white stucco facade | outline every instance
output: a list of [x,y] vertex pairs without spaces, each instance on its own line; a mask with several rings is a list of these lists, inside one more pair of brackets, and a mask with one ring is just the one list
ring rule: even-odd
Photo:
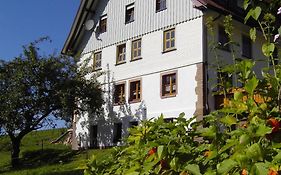
[[[114,130],[113,123],[122,122],[122,136],[126,136],[130,121],[140,121],[144,119],[149,119],[158,117],[162,114],[167,118],[174,118],[178,117],[180,113],[184,112],[188,118],[193,117],[195,112],[196,107],[197,95],[195,91],[197,84],[195,77],[197,72],[197,65],[202,64],[203,58],[203,27],[203,17],[199,18],[170,27],[175,29],[175,44],[177,49],[163,54],[163,32],[166,30],[159,30],[142,36],[137,39],[142,39],[141,59],[133,61],[131,61],[131,48],[132,40],[128,40],[122,43],[126,43],[126,63],[118,65],[116,65],[116,44],[96,51],[97,52],[102,52],[102,71],[110,71],[110,83],[113,79],[115,84],[125,83],[126,105],[118,105],[110,104],[113,108],[114,114],[108,117],[108,104],[104,105],[106,117],[103,119],[98,119],[94,116],[90,116],[92,122],[86,122],[90,120],[87,115],[78,117],[76,135],[81,136],[81,147],[86,147],[82,138],[86,136],[90,136],[89,128],[93,125],[97,125],[98,129],[98,147],[113,146],[112,142]],[[172,72],[176,72],[177,78],[177,93],[175,97],[169,97],[165,98],[161,97],[161,75]],[[137,103],[128,103],[129,86],[129,82],[136,79],[141,80],[141,101]],[[100,78],[101,83],[104,84],[104,91],[108,92],[108,72]],[[83,55],[82,60],[88,59],[93,53]],[[130,110],[122,110],[125,106],[129,106]],[[89,138],[87,147],[91,145],[91,139]],[[92,60],[88,63],[92,65]],[[107,98],[104,99],[108,103]]]
[[[206,21],[209,16],[215,16],[214,25],[215,38],[218,39],[218,26],[223,24],[223,15],[211,10],[201,10],[194,8],[191,0],[167,0],[167,8],[159,12],[155,12],[155,2],[150,0],[106,0],[104,1],[94,1],[96,6],[95,13],[86,18],[94,20],[95,24],[92,30],[88,31],[84,31],[83,37],[80,37],[74,45],[81,53],[81,63],[88,61],[88,66],[94,65],[92,57],[96,53],[101,53],[101,69],[95,72],[105,72],[99,79],[103,86],[105,103],[103,116],[94,116],[87,113],[75,117],[74,123],[75,127],[75,133],[78,144],[81,148],[96,147],[105,147],[123,144],[121,140],[115,141],[116,131],[121,129],[121,133],[117,133],[122,138],[126,137],[128,133],[127,129],[131,126],[133,122],[155,118],[163,114],[165,118],[177,118],[183,111],[188,119],[196,115],[200,120],[206,112],[214,110],[213,84],[217,82],[217,71],[210,66],[215,63],[214,54],[210,52],[208,45],[210,41],[211,35],[206,28]],[[236,56],[244,59],[241,55],[242,35],[248,35],[249,27],[239,22],[234,20],[234,40],[239,44],[235,48]],[[163,76],[172,73],[176,75],[176,93],[172,96],[164,97],[161,95],[163,86],[161,80]],[[130,82],[136,80],[140,81],[141,97],[140,101],[135,103],[130,103],[129,99],[130,89]],[[172,51],[164,52],[164,32],[171,29],[175,29],[175,46]],[[115,85],[124,83],[125,103],[122,105],[117,105],[113,103],[114,89]],[[139,39],[141,40],[141,58],[135,60],[131,60],[132,42]],[[125,6],[134,3],[135,12],[134,21],[127,24],[124,23],[125,17]],[[261,52],[261,41],[259,36],[257,36],[257,42],[252,44],[252,55],[254,59],[264,58]],[[120,64],[116,64],[118,46],[122,44],[126,44],[125,61]],[[100,17],[105,15],[107,16],[107,32],[99,33]],[[231,63],[232,57],[230,52],[223,50],[218,50],[218,55],[227,62]],[[261,67],[258,63],[256,68]]]

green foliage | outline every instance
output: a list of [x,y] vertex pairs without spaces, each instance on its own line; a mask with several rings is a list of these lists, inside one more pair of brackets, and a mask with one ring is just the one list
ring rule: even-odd
[[85,70],[78,71],[77,59],[68,57],[51,55],[42,57],[38,53],[38,49],[37,44],[48,38],[43,38],[23,47],[23,54],[9,62],[1,61],[0,68],[0,126],[1,130],[7,133],[11,140],[13,147],[11,156],[13,157],[12,162],[15,167],[18,163],[18,156],[20,151],[19,147],[22,138],[31,131],[41,128],[45,126],[55,124],[50,120],[49,116],[53,116],[70,122],[75,111],[76,113],[91,110],[95,115],[99,113],[103,102],[101,94],[102,93],[98,82],[93,78],[85,79]]
[[[111,152],[111,149],[99,150],[74,151],[68,146],[61,144],[51,144],[51,142],[60,136],[67,129],[51,129],[53,130],[34,131],[26,135],[23,139],[21,143],[21,166],[17,169],[13,169],[10,165],[10,141],[8,136],[0,136],[0,153],[1,157],[0,162],[0,174],[11,175],[57,175],[55,174],[64,175],[78,175],[83,174],[83,170],[80,166],[86,163],[86,159],[88,159],[92,153],[98,156],[105,156]],[[43,152],[42,149],[42,139],[43,141]],[[2,147],[3,145],[7,145],[7,147]]]
[[[227,78],[219,75],[220,83],[216,85],[224,96],[227,101],[223,104],[221,109],[212,112],[201,121],[191,122],[191,120],[187,121],[182,115],[172,123],[165,123],[162,116],[154,121],[145,121],[139,126],[130,130],[130,135],[126,141],[127,145],[122,148],[116,148],[116,152],[104,159],[96,157],[89,162],[85,171],[86,175],[97,174],[134,174],[139,175],[158,174],[169,175],[178,174],[182,175],[193,174],[198,175],[202,174],[207,175],[213,175],[217,174],[226,175],[253,174],[257,175],[274,174],[280,174],[281,168],[281,101],[281,65],[274,65],[273,54],[277,42],[273,41],[273,36],[281,31],[280,24],[275,22],[281,18],[277,16],[277,9],[280,4],[280,0],[272,0],[270,3],[258,0],[244,0],[244,7],[248,12],[245,18],[245,22],[250,20],[258,24],[250,30],[250,38],[255,42],[257,37],[257,31],[262,31],[264,39],[262,45],[261,52],[269,59],[263,61],[267,63],[272,63],[272,67],[267,67],[267,69],[255,69],[256,62],[252,60],[241,60],[236,57],[233,47],[236,43],[232,40],[233,32],[232,20],[231,16],[226,16],[224,23],[225,31],[229,38],[228,46],[229,44],[233,59],[232,64],[215,67],[217,71],[229,77],[233,76],[237,82],[233,85],[226,82]],[[213,18],[207,18],[207,25],[210,36],[214,38]],[[220,61],[216,51],[218,44],[211,40],[211,49],[214,53],[216,64]]]

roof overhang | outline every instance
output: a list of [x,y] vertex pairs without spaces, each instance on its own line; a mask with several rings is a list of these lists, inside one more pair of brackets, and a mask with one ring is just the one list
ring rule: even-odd
[[68,36],[62,49],[61,53],[65,55],[73,56],[77,54],[77,47],[76,43],[79,41],[82,36],[84,32],[84,24],[86,20],[87,20],[90,13],[94,13],[96,5],[98,1],[99,0],[81,0],[79,8],[76,14],[75,18]]

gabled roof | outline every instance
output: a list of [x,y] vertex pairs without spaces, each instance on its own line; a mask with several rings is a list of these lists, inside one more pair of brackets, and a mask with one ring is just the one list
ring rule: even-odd
[[61,52],[63,54],[72,56],[76,54],[75,45],[77,41],[82,37],[80,36],[84,34],[83,33],[84,24],[88,17],[90,13],[94,13],[95,8],[97,3],[99,0],[81,0],[79,8],[76,15],[70,31],[65,43]]

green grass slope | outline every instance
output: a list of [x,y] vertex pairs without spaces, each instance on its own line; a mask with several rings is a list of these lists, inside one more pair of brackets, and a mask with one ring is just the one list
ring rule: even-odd
[[36,131],[32,132],[27,135],[22,141],[21,146],[21,152],[20,156],[21,160],[21,166],[18,170],[13,170],[10,165],[10,139],[6,136],[0,136],[0,174],[15,175],[53,175],[57,174],[62,175],[76,175],[83,174],[83,170],[79,169],[79,165],[81,167],[92,154],[101,155],[110,152],[110,150],[98,150],[78,151],[74,151],[69,147],[62,144],[51,144],[51,141],[57,138],[67,130],[65,129],[52,129],[54,130]]

